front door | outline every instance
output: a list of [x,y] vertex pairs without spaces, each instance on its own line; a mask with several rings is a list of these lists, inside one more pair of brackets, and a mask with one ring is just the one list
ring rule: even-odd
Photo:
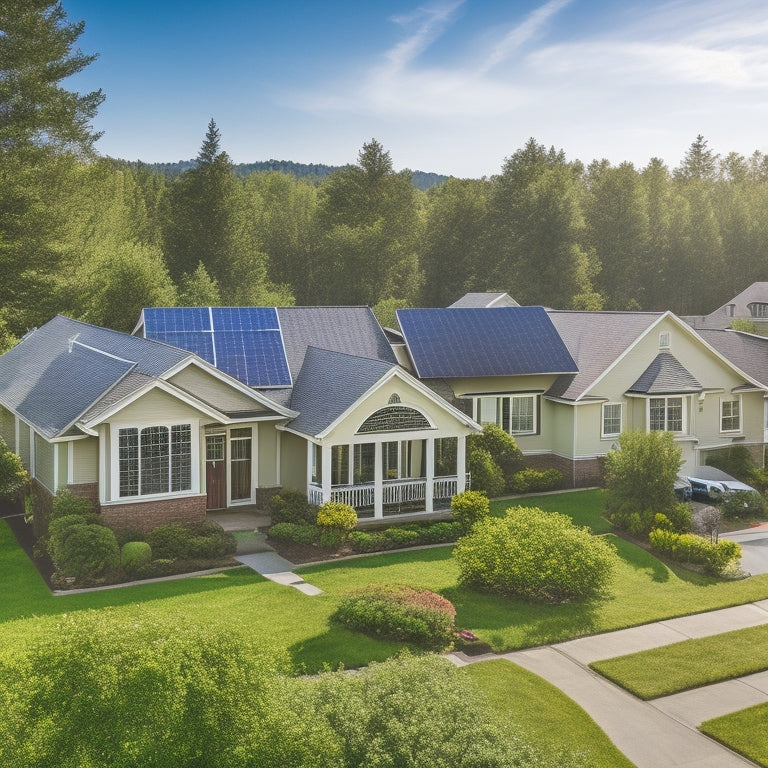
[[206,437],[206,472],[207,506],[208,510],[222,509],[226,507],[226,434],[210,435]]
[[239,428],[230,430],[230,502],[252,501],[252,428]]

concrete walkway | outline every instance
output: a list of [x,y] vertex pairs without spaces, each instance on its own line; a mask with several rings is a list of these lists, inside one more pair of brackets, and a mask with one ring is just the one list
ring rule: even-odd
[[592,671],[587,665],[594,661],[747,627],[768,624],[768,599],[755,603],[663,621],[639,627],[568,641],[550,646],[498,655],[468,656],[462,653],[448,654],[448,658],[458,666],[496,658],[504,658],[548,680],[583,708],[605,732],[617,747],[639,768],[742,768],[755,765],[696,730],[701,721],[768,700],[768,672],[693,690],[648,702],[642,701]]
[[249,554],[237,555],[235,559],[271,581],[286,586],[292,587],[307,595],[314,596],[322,594],[322,590],[306,582],[299,576],[291,571],[295,566],[272,550]]
[[727,539],[740,543],[742,550],[741,568],[747,573],[755,575],[768,573],[768,523],[763,523],[747,529],[721,534],[720,539]]

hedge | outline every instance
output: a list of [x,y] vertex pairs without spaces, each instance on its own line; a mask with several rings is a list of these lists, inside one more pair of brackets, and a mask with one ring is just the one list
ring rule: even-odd
[[709,573],[716,575],[721,575],[734,567],[741,557],[741,548],[738,543],[724,539],[714,543],[702,537],[692,534],[679,534],[669,530],[657,529],[650,532],[649,537],[652,548],[680,562],[701,565]]

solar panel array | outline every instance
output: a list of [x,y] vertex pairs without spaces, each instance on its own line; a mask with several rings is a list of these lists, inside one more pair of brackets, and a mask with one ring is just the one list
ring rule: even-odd
[[397,316],[419,377],[428,378],[451,378],[577,372],[576,365],[544,309],[540,307],[502,307],[496,308],[398,309]]
[[193,308],[144,308],[144,331],[146,338],[164,342],[195,353],[222,371],[253,387],[274,387],[291,386],[292,382],[288,366],[282,334],[276,309],[269,307],[197,307]]

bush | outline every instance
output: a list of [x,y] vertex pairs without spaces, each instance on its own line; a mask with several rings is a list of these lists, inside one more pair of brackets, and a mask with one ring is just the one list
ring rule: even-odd
[[375,541],[372,535],[368,532],[355,530],[350,533],[348,538],[348,542],[353,551],[363,553],[375,551]]
[[721,575],[734,567],[741,556],[741,548],[738,543],[727,540],[722,540],[716,543],[702,537],[692,534],[680,534],[665,530],[652,530],[649,536],[650,545],[656,550],[667,555],[671,558],[680,562],[703,566],[706,572],[716,575]]
[[731,475],[741,481],[749,484],[755,469],[755,465],[749,449],[742,445],[735,445],[708,452],[705,461],[707,465],[715,467]]
[[107,526],[82,522],[82,517],[78,515],[70,515],[58,519],[51,524],[50,549],[54,565],[58,573],[64,577],[74,577],[76,581],[103,577],[118,567],[120,560],[120,551],[114,534]]
[[427,649],[439,651],[449,646],[453,638],[455,610],[450,601],[428,590],[419,591],[406,586],[375,584],[361,590],[350,593],[342,599],[331,619],[344,626],[371,636],[413,643]]
[[191,536],[189,529],[179,523],[173,523],[155,528],[146,535],[146,541],[150,546],[155,558],[166,559],[184,558],[188,557],[189,543]]
[[175,574],[179,572],[179,567],[176,560],[164,558],[158,558],[137,568],[136,574],[136,578],[141,579],[159,578]]
[[454,522],[437,522],[423,528],[422,539],[425,544],[444,543],[455,541],[462,533],[462,527],[460,523]]
[[317,512],[316,523],[318,527],[335,529],[341,532],[347,532],[355,529],[358,523],[358,517],[353,507],[345,503],[328,501],[321,505]]
[[317,543],[319,536],[319,532],[316,526],[306,524],[302,524],[283,522],[271,526],[269,530],[269,537],[277,541],[308,545]]
[[145,540],[144,534],[138,529],[130,527],[122,527],[113,529],[118,543],[121,548],[128,542],[140,542]]
[[587,528],[575,526],[567,516],[556,513],[548,513],[538,508],[516,507],[507,510],[505,518],[488,518],[475,524],[470,534],[459,539],[454,551],[459,570],[459,581],[463,586],[537,602],[561,602],[593,598],[607,592],[617,561],[615,550],[605,539],[591,535]]
[[95,521],[96,517],[93,505],[90,500],[75,496],[67,489],[59,491],[53,499],[52,508],[50,519],[52,521],[65,516],[78,515],[94,519]]
[[27,485],[29,479],[20,457],[9,449],[4,439],[0,436],[0,497],[12,497]]
[[421,534],[419,531],[406,529],[401,527],[391,527],[382,532],[384,539],[392,544],[390,548],[399,548],[417,545],[421,543]]
[[270,498],[269,503],[272,525],[284,522],[298,524],[302,523],[315,525],[317,517],[317,506],[309,504],[306,494],[300,491],[291,489],[284,489]]
[[725,519],[754,518],[761,518],[765,516],[766,510],[766,502],[762,495],[753,491],[737,491],[723,499],[720,505],[721,514]]
[[470,450],[478,448],[488,451],[493,461],[500,468],[506,489],[515,473],[523,468],[523,458],[514,438],[508,433],[496,424],[485,424],[482,433],[473,435],[468,438],[468,446]]
[[206,521],[207,522],[189,524],[173,523],[155,528],[146,535],[146,540],[149,544],[155,557],[163,559],[181,559],[218,560],[236,551],[236,541],[232,533],[223,530],[217,523]]
[[468,533],[471,529],[475,522],[488,517],[490,508],[488,496],[483,492],[475,490],[469,490],[453,496],[451,500],[451,510],[454,521],[459,524],[463,533]]
[[564,482],[562,473],[556,469],[549,469],[541,471],[531,468],[527,468],[514,474],[509,485],[510,490],[516,493],[531,493],[555,490],[563,487]]
[[145,542],[135,541],[131,541],[124,544],[121,550],[120,561],[121,566],[126,573],[133,574],[143,565],[148,564],[151,560],[152,554],[150,545]]
[[491,498],[502,495],[506,487],[506,482],[502,471],[493,459],[489,451],[483,448],[476,447],[469,450],[467,458],[469,470],[471,474],[471,483],[473,489],[485,492]]

